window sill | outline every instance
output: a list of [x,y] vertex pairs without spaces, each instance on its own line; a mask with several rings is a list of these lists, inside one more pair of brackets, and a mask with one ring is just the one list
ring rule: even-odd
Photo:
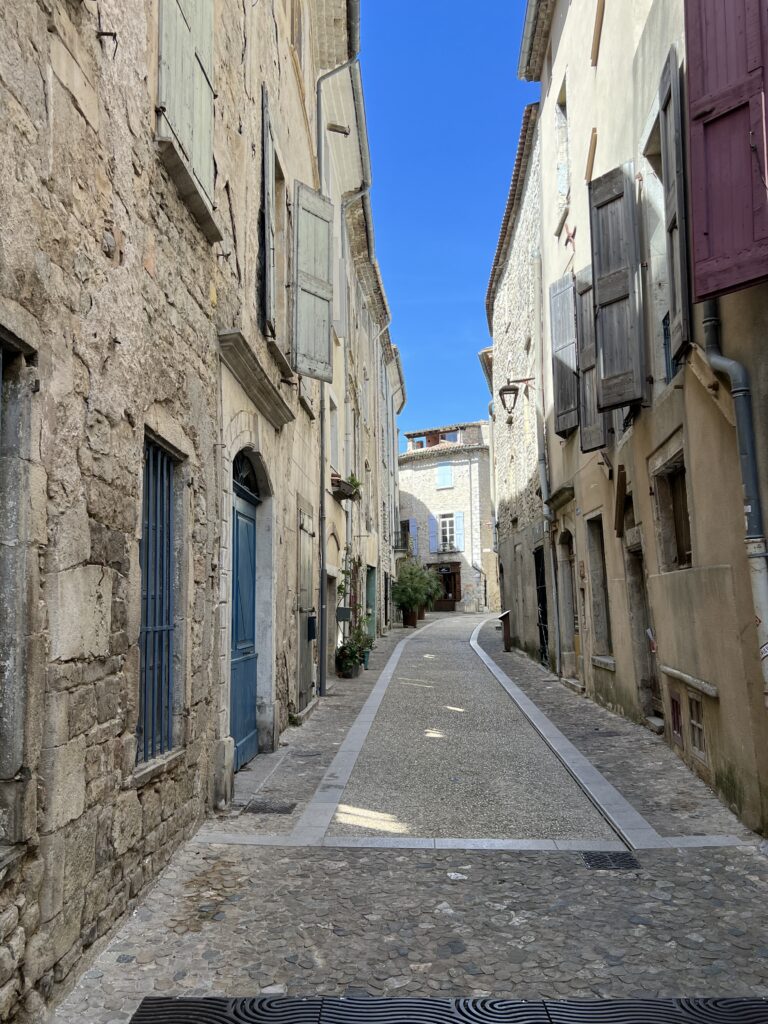
[[611,672],[616,672],[616,666],[615,659],[610,656],[605,656],[593,655],[591,661],[593,666]]
[[186,160],[180,153],[173,139],[168,137],[158,136],[157,142],[161,159],[175,184],[182,199],[193,215],[209,243],[222,241],[223,235],[215,219],[214,210],[198,184],[189,167]]
[[293,378],[294,374],[294,370],[287,356],[275,338],[267,337],[267,346],[271,356],[277,365],[282,377]]
[[182,761],[185,755],[185,748],[179,748],[145,763],[138,765],[124,783],[124,789],[140,789],[161,776],[169,772]]

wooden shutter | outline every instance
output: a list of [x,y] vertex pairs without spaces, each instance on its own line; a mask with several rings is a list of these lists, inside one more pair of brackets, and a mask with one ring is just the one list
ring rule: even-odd
[[187,163],[189,170],[212,208],[214,204],[213,155],[214,93],[213,86],[213,4],[208,0],[160,0],[160,47],[158,105],[159,109],[158,138],[172,139]]
[[189,18],[188,3],[181,0],[161,0],[159,13],[160,25],[159,81],[158,90],[158,137],[172,139],[191,165],[193,157],[193,106],[190,100],[190,86],[193,76],[194,49]]
[[671,353],[676,358],[691,339],[686,206],[685,197],[685,169],[682,128],[682,113],[680,97],[680,76],[676,48],[672,46],[661,79],[659,97],[659,110],[666,225]]
[[213,76],[213,0],[185,0],[190,10],[192,37],[195,58],[193,62],[193,102],[194,106],[193,123],[192,166],[193,172],[212,207],[214,199],[213,156],[214,101]]
[[768,278],[768,209],[765,124],[765,0],[685,0],[688,77],[690,182],[694,296],[697,301]]
[[555,417],[555,433],[566,438],[578,425],[578,388],[576,358],[575,292],[573,275],[569,274],[550,285],[550,311],[553,369],[553,382]]
[[295,370],[303,375],[328,382],[332,381],[331,323],[333,290],[331,265],[333,205],[330,201],[304,184],[297,181],[294,208],[295,236],[294,280],[294,312],[293,353]]
[[633,163],[629,162],[590,182],[590,215],[595,317],[595,332],[597,363],[597,406],[602,411],[618,408],[641,400],[644,395],[642,301]]
[[580,446],[583,453],[598,450],[606,446],[608,438],[608,416],[597,409],[597,377],[594,308],[593,303],[592,269],[589,267],[576,274],[576,312],[578,345]]
[[464,522],[464,512],[456,512],[454,515],[454,524],[455,546],[458,551],[464,551],[465,547]]
[[275,230],[276,222],[275,199],[275,159],[274,140],[271,125],[267,88],[262,88],[262,161],[264,216],[264,269],[263,288],[264,324],[267,335],[274,338],[276,333],[275,294],[276,266],[276,253]]
[[429,547],[430,553],[436,553],[438,550],[438,526],[436,517],[430,514],[428,519],[429,533]]

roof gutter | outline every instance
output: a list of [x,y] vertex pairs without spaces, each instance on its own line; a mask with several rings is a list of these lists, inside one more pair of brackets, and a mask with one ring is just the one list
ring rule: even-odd
[[528,70],[532,53],[533,44],[540,0],[527,0],[525,18],[518,67],[518,78],[528,81]]

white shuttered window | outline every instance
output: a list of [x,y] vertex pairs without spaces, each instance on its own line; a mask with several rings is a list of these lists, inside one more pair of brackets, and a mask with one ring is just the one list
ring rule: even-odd
[[213,130],[214,118],[213,57],[213,0],[161,0],[159,10],[159,71],[157,136],[162,156],[182,195],[210,241],[221,240],[221,234],[213,220],[214,196]]
[[331,330],[333,290],[332,257],[333,203],[304,184],[297,182],[295,201],[294,317],[293,350],[295,370],[302,375],[329,382],[333,380],[332,363]]

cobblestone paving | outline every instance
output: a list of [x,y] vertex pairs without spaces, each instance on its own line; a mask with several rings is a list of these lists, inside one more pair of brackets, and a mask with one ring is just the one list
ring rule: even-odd
[[483,626],[479,638],[480,645],[586,757],[662,835],[733,835],[750,839],[755,837],[716,796],[670,749],[660,736],[601,707],[594,702],[567,689],[548,671],[519,652],[504,653],[502,636],[494,620]]
[[614,832],[469,646],[470,635],[484,617],[468,615],[439,621],[405,648],[353,771],[329,835],[343,835],[537,839],[617,839]]
[[[414,632],[397,627],[386,636],[378,639],[370,657],[369,669],[353,680],[329,678],[329,695],[318,706],[302,726],[289,727],[281,736],[280,751],[255,760],[236,776],[235,799],[231,808],[214,816],[201,827],[201,836],[222,830],[232,834],[287,834],[293,830],[384,667],[398,642]],[[272,813],[252,813],[246,808],[251,799],[280,809]],[[291,813],[285,810],[295,804]]]
[[[395,644],[404,634],[401,630],[381,643],[370,675],[342,685],[301,729],[289,730],[288,745],[240,791],[298,804],[293,815],[218,816],[177,854],[150,893],[60,1005],[54,1019],[65,1024],[114,1024],[127,1021],[144,995],[254,995],[264,991],[294,995],[493,995],[518,999],[665,996],[768,996],[768,860],[759,844],[717,849],[649,850],[636,853],[639,869],[592,870],[578,853],[218,845],[210,841],[215,831],[251,830],[276,832],[276,818],[294,818],[308,801]],[[482,645],[558,726],[657,827],[666,834],[748,833],[655,736],[572,694],[524,657],[504,654],[492,624],[481,634]],[[430,629],[434,650],[440,650],[442,623]],[[429,654],[428,633],[408,645]],[[386,696],[379,711],[383,723],[388,712]]]
[[60,1008],[56,1019],[67,1024],[125,1022],[145,994],[246,995],[277,986],[291,995],[494,995],[513,998],[572,997],[768,995],[768,861],[753,847],[711,851],[650,851],[639,854],[640,871],[593,871],[578,854],[327,850],[283,850],[248,847],[188,847],[176,857],[149,898]]

